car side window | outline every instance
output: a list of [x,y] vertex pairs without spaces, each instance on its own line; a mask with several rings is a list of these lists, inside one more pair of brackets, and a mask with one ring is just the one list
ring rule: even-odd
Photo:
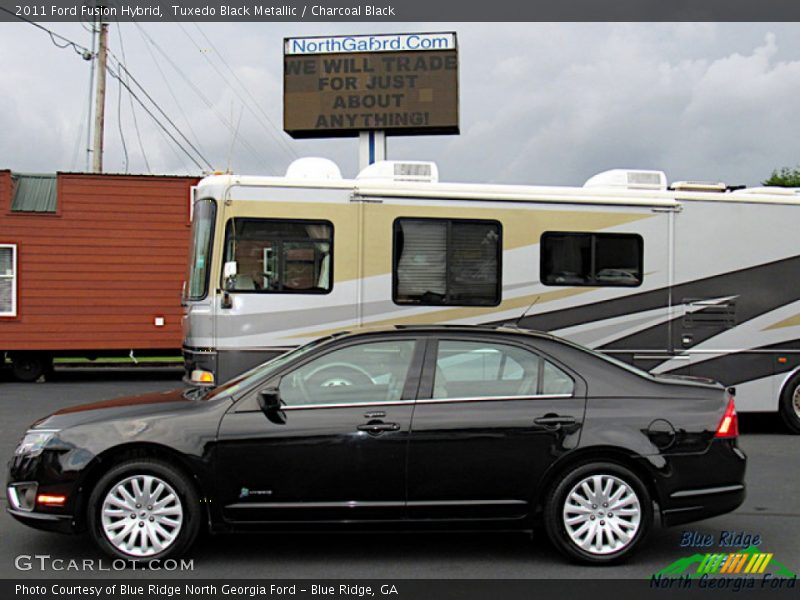
[[566,394],[573,394],[574,386],[572,379],[560,369],[534,352],[513,345],[467,341],[441,340],[438,345],[436,368],[434,379],[433,399],[481,398]]
[[545,359],[544,363],[541,393],[545,395],[573,395],[574,391],[574,380],[562,370]]
[[415,344],[415,340],[396,340],[392,341],[362,343],[336,350],[309,362],[284,376],[279,387],[281,398],[288,406],[297,406],[321,404],[341,404],[394,402],[400,400],[412,359]]

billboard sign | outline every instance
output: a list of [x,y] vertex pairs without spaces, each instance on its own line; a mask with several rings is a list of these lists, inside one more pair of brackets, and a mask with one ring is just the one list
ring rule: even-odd
[[459,133],[458,96],[458,61],[456,33],[426,33],[288,38],[284,40],[284,130],[296,138],[357,136],[361,130],[384,130],[388,135],[449,134]]

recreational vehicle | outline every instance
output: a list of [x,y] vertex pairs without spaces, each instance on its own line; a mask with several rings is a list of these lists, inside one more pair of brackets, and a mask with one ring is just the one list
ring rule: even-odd
[[552,332],[654,373],[712,378],[735,388],[739,411],[779,411],[790,428],[800,433],[800,250],[797,246],[800,198],[794,189],[742,188],[694,182],[668,183],[663,172],[619,169],[597,174],[580,187],[439,183],[436,164],[416,161],[381,161],[366,168],[354,179],[343,179],[337,166],[328,160],[305,158],[292,164],[284,177],[217,175],[201,180],[195,190],[193,232],[184,301],[184,353],[187,382],[216,384],[310,339],[369,326],[436,324],[509,324]]

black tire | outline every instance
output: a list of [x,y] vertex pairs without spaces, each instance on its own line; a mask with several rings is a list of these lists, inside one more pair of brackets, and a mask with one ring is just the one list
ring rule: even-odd
[[[588,564],[600,565],[617,563],[626,558],[640,545],[650,531],[653,519],[653,505],[646,487],[632,471],[618,464],[609,462],[593,462],[578,466],[564,475],[554,483],[546,497],[544,509],[544,524],[549,538],[557,549],[572,560]],[[610,477],[623,483],[635,496],[638,501],[639,518],[637,527],[629,540],[618,548],[605,551],[588,551],[572,539],[565,523],[564,510],[570,494],[576,486],[585,479],[596,475]],[[589,527],[595,522],[606,524],[601,516],[609,513],[597,512]],[[611,539],[604,534],[600,534],[601,543]],[[597,506],[598,511],[604,511],[603,506]],[[622,517],[618,514],[616,524]]]
[[791,432],[795,434],[800,434],[800,376],[796,376],[788,382],[783,391],[779,403],[779,413],[784,423]]
[[47,355],[38,353],[20,353],[11,355],[13,373],[16,379],[22,382],[34,382],[51,369],[52,369],[52,358]]
[[[94,541],[101,550],[114,558],[119,558],[132,562],[146,562],[180,556],[193,544],[201,527],[202,513],[197,492],[190,479],[179,470],[168,463],[159,459],[141,458],[124,461],[110,469],[98,482],[92,491],[87,507],[88,529]],[[173,541],[161,551],[147,556],[138,556],[125,552],[111,543],[104,530],[101,513],[107,494],[117,485],[127,479],[138,475],[151,475],[168,484],[175,492],[183,512],[183,519],[177,535]]]

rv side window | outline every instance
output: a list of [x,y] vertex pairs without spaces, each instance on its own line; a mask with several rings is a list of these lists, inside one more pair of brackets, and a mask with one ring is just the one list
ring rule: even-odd
[[643,238],[638,234],[577,233],[564,232],[545,232],[541,238],[540,271],[543,285],[562,286],[624,287],[636,287],[641,285],[643,277]]
[[228,276],[222,285],[227,291],[264,293],[327,293],[332,289],[333,277],[332,247],[333,243],[333,225],[327,221],[239,218],[230,218],[226,226],[224,263],[236,262],[235,274]]
[[405,218],[396,220],[394,225],[393,280],[393,301],[398,304],[429,305],[492,306],[500,304],[501,264],[502,258],[501,225],[496,221],[444,219],[415,219]]

